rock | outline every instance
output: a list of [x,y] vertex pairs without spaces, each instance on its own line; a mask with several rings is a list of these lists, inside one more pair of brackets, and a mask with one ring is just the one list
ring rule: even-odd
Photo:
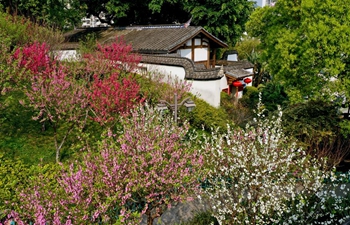
[[[181,223],[181,222],[185,222],[191,219],[197,214],[200,212],[204,212],[209,210],[210,209],[209,204],[204,203],[204,202],[197,198],[192,201],[189,202],[179,203],[176,205],[165,211],[161,217],[156,219],[153,223],[153,225],[177,225]],[[142,220],[141,225],[146,225],[147,223],[147,218],[145,215]]]

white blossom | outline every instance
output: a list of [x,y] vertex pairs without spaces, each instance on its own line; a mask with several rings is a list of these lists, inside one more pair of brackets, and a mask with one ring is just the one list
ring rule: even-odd
[[[221,134],[216,131],[211,132],[211,137],[205,137],[201,152],[206,156],[207,164],[211,166],[206,178],[210,183],[210,188],[204,189],[204,193],[211,203],[213,214],[221,224],[267,224],[271,222],[279,224],[305,224],[311,218],[321,218],[325,212],[318,209],[325,209],[329,196],[335,197],[334,186],[324,183],[325,177],[334,182],[337,178],[333,173],[322,170],[324,163],[311,158],[292,140],[283,134],[281,124],[282,111],[279,109],[278,117],[269,120],[264,117],[261,101],[258,105],[257,117],[253,120],[257,125],[248,124],[245,129],[238,130],[228,127],[226,134]],[[331,223],[335,215],[327,213]],[[309,203],[311,197],[316,198],[313,205]],[[290,208],[288,201],[294,202],[294,208]],[[345,191],[345,185],[340,185],[341,190]],[[341,205],[342,198],[338,197],[337,201]],[[340,212],[346,208],[339,208]]]

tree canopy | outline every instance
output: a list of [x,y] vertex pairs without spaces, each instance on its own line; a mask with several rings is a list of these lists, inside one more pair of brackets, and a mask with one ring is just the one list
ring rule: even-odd
[[276,78],[284,82],[292,101],[299,101],[304,98],[319,99],[329,99],[334,96],[334,93],[341,93],[349,96],[347,85],[349,78],[348,68],[349,64],[350,36],[350,9],[349,0],[345,2],[341,0],[327,0],[323,1],[309,0],[280,0],[273,6],[260,8],[253,13],[247,24],[247,30],[250,35],[260,38],[262,47],[264,50],[263,57],[267,64],[268,71]]
[[186,11],[190,12],[193,17],[193,20],[195,24],[202,26],[208,31],[223,40],[230,44],[234,45],[238,39],[242,36],[242,34],[245,30],[245,25],[250,15],[253,10],[253,2],[244,0],[215,0],[217,1],[210,0],[200,1],[192,0],[188,0],[184,3]]
[[52,27],[65,28],[71,28],[80,21],[84,14],[87,7],[86,5],[77,0],[54,0],[50,1],[42,0],[0,0],[0,8],[2,7],[4,11],[5,11],[13,15],[17,15],[26,17],[38,23],[47,25]]
[[87,16],[97,16],[103,22],[115,26],[143,25],[154,24],[183,24],[192,17],[191,24],[202,26],[210,32],[224,41],[234,44],[245,30],[244,25],[253,10],[253,2],[245,0],[219,0],[215,1],[209,0],[199,2],[192,0],[149,0],[145,1],[139,0],[130,1],[126,0],[68,0],[60,1],[56,0],[52,1],[36,0],[14,0],[10,1],[0,0],[0,3],[8,13],[25,16],[39,22],[58,27],[67,29],[79,24],[82,17]]

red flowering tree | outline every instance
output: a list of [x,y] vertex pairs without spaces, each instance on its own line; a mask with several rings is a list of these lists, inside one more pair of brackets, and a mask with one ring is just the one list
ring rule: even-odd
[[113,121],[121,114],[126,114],[136,104],[143,100],[140,96],[140,87],[133,75],[135,73],[141,58],[139,55],[132,53],[132,49],[131,45],[127,45],[123,40],[115,40],[117,41],[107,45],[97,45],[97,50],[96,52],[84,55],[83,59],[86,66],[86,71],[92,81],[90,84],[88,93],[89,103],[94,114],[92,118],[102,124],[103,124]]
[[119,114],[123,114],[128,113],[131,108],[138,102],[141,100],[139,96],[139,86],[136,82],[132,77],[126,77],[119,81],[119,73],[111,73],[108,77],[100,79],[98,75],[95,74],[93,78],[93,82],[90,84],[88,96],[90,105],[93,112],[93,119],[103,124],[113,121],[117,118]]
[[[38,115],[32,119],[42,122],[48,121],[53,126],[56,152],[56,161],[60,160],[60,152],[69,134],[76,128],[82,129],[86,122],[86,118],[91,118],[103,125],[105,125],[116,120],[119,115],[127,114],[131,110],[135,104],[143,100],[139,96],[140,88],[136,81],[132,75],[140,61],[140,57],[132,52],[132,47],[121,41],[103,46],[98,44],[98,51],[83,57],[82,62],[72,63],[66,64],[57,60],[49,53],[49,46],[43,44],[35,43],[26,47],[18,48],[13,55],[13,59],[17,61],[18,70],[22,73],[21,79],[26,81],[28,85],[24,90],[28,98],[28,105],[38,111]],[[80,69],[77,73],[77,64]]]

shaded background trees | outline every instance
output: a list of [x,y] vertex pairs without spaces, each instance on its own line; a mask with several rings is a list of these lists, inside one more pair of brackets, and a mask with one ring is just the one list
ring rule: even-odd
[[82,4],[76,0],[65,1],[56,0],[50,1],[40,0],[0,0],[0,7],[2,6],[3,10],[7,12],[12,15],[23,16],[30,19],[35,22],[53,27],[64,28],[73,28],[75,24],[79,23],[80,19],[85,15],[86,4]]
[[245,30],[244,25],[253,10],[253,2],[244,0],[235,1],[231,0],[222,0],[213,2],[209,0],[200,2],[190,0],[186,1],[174,0],[152,0],[144,1],[138,0],[134,1],[120,0],[76,0],[66,1],[18,0],[9,1],[1,0],[0,3],[3,5],[3,9],[13,15],[21,15],[39,23],[64,29],[72,29],[76,26],[80,25],[82,17],[91,15],[99,17],[101,21],[109,24],[115,26],[143,25],[154,24],[183,24],[192,17],[192,24],[202,26],[207,30],[225,42],[234,44]]

